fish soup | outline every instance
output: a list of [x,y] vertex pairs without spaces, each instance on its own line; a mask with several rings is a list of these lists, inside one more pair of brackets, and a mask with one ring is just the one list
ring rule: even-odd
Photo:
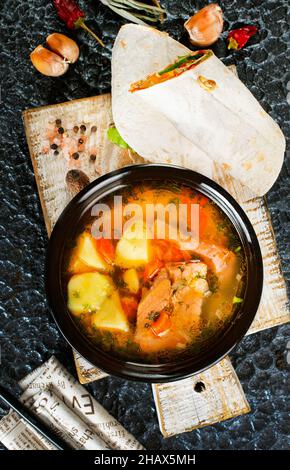
[[[106,224],[107,218],[102,219],[103,236],[96,238],[94,231],[95,225],[100,226],[101,215],[89,215],[80,223],[71,246],[66,249],[63,266],[63,289],[66,297],[68,309],[78,327],[95,346],[115,356],[132,362],[163,363],[200,353],[208,347],[213,338],[222,334],[233,320],[243,301],[245,270],[244,253],[238,236],[228,217],[207,197],[189,187],[169,181],[163,184],[153,182],[122,189],[100,201],[109,208],[110,223]],[[175,222],[180,229],[181,222],[180,207],[186,208],[187,226],[191,226],[193,214],[198,220],[197,226],[198,238],[183,239],[179,230],[177,238],[170,238],[170,228]],[[165,211],[161,234],[156,228],[158,216],[154,219],[149,238],[147,230],[148,220],[145,216],[147,207],[155,206],[177,208],[169,214]],[[142,208],[142,217],[140,210],[129,230],[127,226],[130,218],[125,210],[129,203]],[[117,195],[119,203],[115,204]]]

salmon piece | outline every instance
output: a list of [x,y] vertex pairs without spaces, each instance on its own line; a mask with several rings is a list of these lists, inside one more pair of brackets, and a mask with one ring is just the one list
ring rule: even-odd
[[208,292],[208,284],[206,280],[207,270],[206,264],[198,261],[191,261],[177,264],[178,263],[174,263],[167,265],[167,269],[173,284],[173,291],[177,290],[182,292],[182,286],[186,287],[193,288],[195,292],[199,292],[204,295]]
[[166,265],[167,270],[173,283],[176,283],[183,280],[187,281],[190,277],[191,280],[195,278],[206,278],[207,270],[207,265],[199,261],[189,261],[191,262],[175,263],[171,263]]
[[[207,300],[206,304],[203,309],[203,317],[207,322],[215,321],[217,318],[221,320],[231,315],[233,298],[237,293],[240,281],[238,277],[241,267],[241,260],[235,253],[221,246],[204,242],[201,242],[198,247],[193,249],[194,254],[196,255],[207,264],[209,268],[216,277],[213,292]],[[198,282],[202,282],[201,278]]]
[[195,250],[195,254],[199,255],[206,261],[213,271],[217,276],[220,284],[224,284],[224,287],[235,278],[239,271],[239,261],[237,256],[231,251],[225,248],[216,245],[208,244],[202,241]]
[[144,293],[144,291],[140,302],[138,307],[137,320],[137,324],[140,323],[146,324],[150,319],[150,315],[163,310],[167,306],[171,291],[171,284],[165,269],[162,269],[155,279],[151,288]]
[[181,328],[188,333],[189,331],[198,333],[200,323],[200,319],[204,298],[209,292],[208,284],[206,279],[207,271],[207,265],[198,261],[191,261],[191,262],[180,264],[181,265],[171,264],[167,268],[173,282],[172,287],[174,295],[173,293],[174,314],[176,318],[176,328],[180,329]]
[[[199,332],[200,316],[205,295],[208,291],[208,285],[206,279],[207,267],[204,263],[198,262],[186,262],[182,263],[173,263],[166,265],[155,279],[151,288],[146,292],[139,305],[137,313],[137,325],[135,339],[144,353],[155,353],[162,350],[184,349],[191,340],[193,332]],[[156,335],[154,332],[154,323],[159,314],[165,311],[170,319],[170,326],[164,334]]]
[[235,295],[236,295],[239,284],[239,280],[237,276],[240,272],[241,264],[240,258],[236,254],[229,250],[220,246],[208,244],[202,241],[194,252],[206,262],[213,273],[217,278],[217,287],[218,287],[208,299],[203,311],[203,318],[207,321],[214,321],[216,318],[223,319],[230,315],[232,311],[232,302]]
[[[220,284],[227,284],[238,274],[239,270],[239,261],[237,256],[231,251],[221,246],[216,245],[203,242],[200,242],[197,247],[193,244],[191,248],[186,247],[195,253],[194,254],[198,256],[207,263],[207,264],[211,269],[217,276],[219,280]],[[179,245],[181,249],[184,249],[184,244],[180,240]]]
[[186,346],[193,334],[198,334],[200,326],[200,319],[204,298],[204,293],[198,291],[193,287],[186,286],[176,293],[173,300],[174,306],[175,327],[179,332],[183,331],[182,336],[179,340],[180,345],[184,342]]

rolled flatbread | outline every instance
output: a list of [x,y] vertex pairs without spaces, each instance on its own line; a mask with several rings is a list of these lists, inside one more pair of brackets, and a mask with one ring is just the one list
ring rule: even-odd
[[[141,156],[152,162],[172,163],[184,166],[211,177],[213,161],[221,166],[232,176],[251,189],[254,194],[262,196],[270,189],[278,176],[282,166],[285,148],[285,139],[279,127],[263,109],[248,89],[213,53],[204,61],[175,77],[149,87],[132,92],[129,90],[133,83],[162,70],[182,57],[194,53],[164,33],[149,27],[128,24],[122,27],[114,44],[112,60],[112,105],[114,122],[123,139]],[[200,78],[215,82],[215,88],[209,91],[202,84]]]

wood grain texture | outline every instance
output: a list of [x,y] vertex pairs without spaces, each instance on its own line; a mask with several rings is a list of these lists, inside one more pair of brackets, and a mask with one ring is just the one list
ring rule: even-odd
[[[111,94],[107,94],[90,98],[72,101],[60,104],[28,110],[23,113],[23,117],[25,130],[46,225],[49,235],[58,217],[71,198],[66,188],[65,179],[66,174],[69,169],[80,169],[85,172],[91,181],[108,172],[132,163],[132,160],[128,151],[119,149],[106,138],[106,132],[112,123],[111,106]],[[62,142],[63,146],[58,155],[54,155],[54,150],[50,148],[49,136],[55,127],[55,119],[61,119],[61,125],[64,130],[64,134],[59,136]],[[74,160],[70,155],[70,150],[80,138],[85,138],[84,150],[80,154],[79,160]],[[83,125],[87,127],[85,134],[73,131],[75,124],[79,127]],[[96,154],[95,162],[89,161],[92,153]],[[90,132],[93,126],[97,127],[96,132]]]
[[169,437],[180,433],[192,431],[194,429],[205,426],[237,416],[249,412],[250,408],[245,396],[241,385],[229,359],[225,358],[217,364],[206,371],[202,373],[186,379],[171,383],[157,384],[152,385],[153,393],[156,406],[160,429],[164,437]]

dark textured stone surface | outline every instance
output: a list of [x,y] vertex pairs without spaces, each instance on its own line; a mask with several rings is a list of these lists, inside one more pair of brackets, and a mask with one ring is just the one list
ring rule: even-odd
[[[81,57],[63,78],[55,79],[44,77],[35,71],[29,62],[29,53],[50,33],[56,31],[68,33],[65,27],[57,18],[50,0],[2,0],[0,21],[2,42],[1,55],[1,108],[0,118],[2,138],[1,149],[1,187],[2,191],[0,219],[1,239],[0,243],[1,295],[2,301],[0,309],[1,382],[15,394],[19,393],[16,381],[54,354],[75,374],[71,351],[59,333],[50,316],[45,298],[43,268],[47,238],[21,119],[23,109],[99,94],[110,90],[110,49],[122,21],[96,0],[80,1],[88,13],[88,24],[102,36],[109,49],[103,50],[82,31],[69,33],[76,38],[81,48]],[[186,434],[164,440],[159,431],[153,399],[149,385],[130,383],[114,378],[107,378],[88,387],[95,397],[129,430],[149,449],[286,449],[289,426],[286,378],[287,380],[286,345],[289,338],[289,326],[283,326],[245,338],[232,354],[233,361],[253,411],[245,416]],[[214,48],[216,53],[228,63],[236,63],[241,78],[249,87],[265,108],[280,124],[285,134],[289,136],[289,106],[286,100],[288,82],[286,52],[288,37],[287,0],[226,0],[221,2],[225,13],[225,30],[244,23],[258,24],[261,30],[242,51],[227,52],[223,35]],[[289,154],[283,170],[268,198],[285,276],[290,281],[289,233],[290,221],[289,167],[290,160]],[[163,4],[171,14],[163,27],[177,39],[187,42],[182,23],[194,10],[208,2],[184,0],[180,1],[164,0]],[[8,410],[0,409],[2,415]]]

